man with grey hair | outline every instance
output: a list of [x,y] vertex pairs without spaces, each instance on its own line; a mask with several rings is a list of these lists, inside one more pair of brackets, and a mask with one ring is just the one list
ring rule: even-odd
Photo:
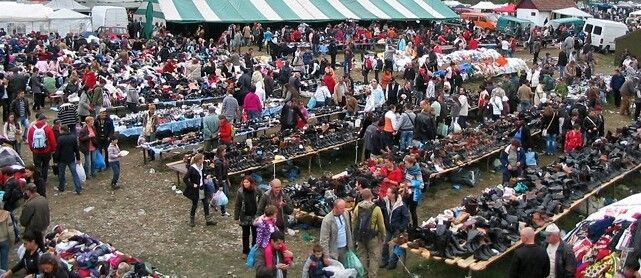
[[287,220],[287,215],[293,214],[293,210],[291,205],[291,201],[288,195],[282,192],[282,183],[279,179],[275,179],[270,182],[270,189],[265,192],[258,205],[257,215],[261,215],[264,213],[266,205],[274,205],[277,209],[276,224],[280,231],[286,234]]
[[555,224],[551,224],[545,228],[546,242],[546,249],[550,264],[549,278],[568,278],[573,277],[576,269],[576,260],[571,248],[567,246],[565,242],[561,238],[560,229]]
[[511,264],[508,277],[513,278],[546,278],[550,272],[550,262],[546,250],[542,247],[535,244],[535,233],[534,229],[530,227],[526,227],[520,231],[520,235],[523,246],[516,250]]
[[207,153],[211,151],[216,147],[218,141],[219,133],[219,119],[216,113],[215,108],[212,104],[208,109],[208,115],[202,119],[202,129],[204,141],[204,149]]
[[337,199],[335,202],[331,213],[327,214],[323,219],[320,232],[320,244],[323,249],[324,253],[328,255],[332,258],[341,262],[342,264],[346,262],[345,256],[348,251],[354,251],[354,246],[352,237],[349,213],[345,209],[346,202],[341,199]]

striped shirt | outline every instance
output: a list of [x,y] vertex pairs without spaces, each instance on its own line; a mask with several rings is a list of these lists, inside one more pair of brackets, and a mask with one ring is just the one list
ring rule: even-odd
[[78,123],[78,118],[77,107],[75,104],[69,103],[65,103],[59,107],[58,115],[58,119],[59,119],[62,125],[74,125]]

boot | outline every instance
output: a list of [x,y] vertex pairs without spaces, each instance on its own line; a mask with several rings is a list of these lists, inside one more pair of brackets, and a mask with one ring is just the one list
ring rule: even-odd
[[212,226],[217,224],[217,222],[212,219],[211,215],[206,215],[205,218],[207,227],[208,226]]
[[194,216],[190,216],[190,227],[195,227],[195,218]]

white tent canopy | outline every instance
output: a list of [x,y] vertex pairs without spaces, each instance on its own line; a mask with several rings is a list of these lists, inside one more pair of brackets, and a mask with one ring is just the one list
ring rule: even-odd
[[48,15],[49,20],[49,32],[57,32],[61,35],[65,36],[63,35],[70,33],[79,33],[92,30],[91,25],[91,17],[68,9],[60,9]]
[[641,16],[641,10],[637,10],[637,11],[632,12],[628,15],[633,16]]
[[449,7],[456,7],[462,5],[464,5],[460,2],[455,0],[445,0],[447,1],[442,1],[443,3]]
[[54,12],[54,9],[45,6],[41,4],[27,4],[12,2],[0,2],[0,28],[4,28],[9,33],[15,31],[19,33],[28,33],[33,31],[40,32],[58,32],[62,34],[69,32],[81,32],[91,30],[91,19],[90,17],[68,9],[60,9]]
[[52,0],[47,4],[44,6],[51,8],[55,10],[63,9],[67,9],[75,11],[84,12],[88,12],[91,10],[86,6],[82,5],[78,3],[73,0]]
[[501,5],[497,5],[492,3],[488,1],[482,1],[473,6],[469,7],[476,10],[494,10],[494,9],[502,7]]
[[558,18],[567,17],[576,17],[585,19],[586,18],[590,18],[594,17],[592,15],[577,8],[573,7],[569,7],[569,8],[560,9],[556,10],[554,10],[551,12],[559,16],[556,17]]

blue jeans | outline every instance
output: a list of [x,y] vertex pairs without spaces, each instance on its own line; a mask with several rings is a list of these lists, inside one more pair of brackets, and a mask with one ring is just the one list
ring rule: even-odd
[[458,123],[461,127],[463,129],[467,128],[467,120],[466,122],[467,116],[459,116],[458,119]]
[[74,190],[79,193],[82,189],[81,183],[78,174],[76,170],[76,162],[69,163],[65,163],[59,162],[58,165],[58,172],[59,186],[58,188],[60,192],[65,191],[66,182],[65,179],[65,168],[69,168],[72,175],[73,180],[74,184]]
[[16,216],[15,215],[15,211],[11,211],[10,214],[12,221],[13,230],[17,243],[20,239],[20,234],[18,226],[18,220]]
[[521,101],[520,104],[521,112],[527,111],[530,107],[531,105],[529,101]]
[[96,151],[88,151],[88,152],[84,154],[84,170],[88,180],[91,172],[91,176],[95,176],[96,171],[94,170],[95,166],[94,166],[96,158]]
[[[152,142],[156,140],[155,138],[155,134],[153,132],[151,135],[147,136],[145,136],[145,141],[148,142]],[[154,154],[153,150],[150,149],[146,151],[148,152],[147,154],[149,158],[151,161],[155,160],[155,152]]]
[[556,152],[557,144],[557,135],[555,134],[547,134],[546,141],[546,152],[549,154],[553,154]]
[[5,241],[0,242],[0,269],[5,270],[9,269],[8,268],[8,258],[10,246],[10,244],[9,240],[5,240]]
[[351,70],[351,61],[349,60],[344,60],[343,67],[344,73],[349,74]]
[[314,108],[316,108],[325,106],[325,101],[319,101],[317,100],[315,105]]
[[108,164],[111,168],[113,173],[111,185],[116,185],[118,182],[120,174],[120,162],[118,161],[112,161]]
[[26,142],[27,136],[28,131],[29,127],[29,122],[27,117],[19,117],[18,120],[19,123],[23,129],[23,138]]
[[400,132],[400,142],[399,146],[401,150],[404,150],[410,147],[411,143],[413,139],[413,131],[411,130],[403,130],[401,131]]
[[261,117],[261,113],[263,113],[260,111],[247,111],[248,118],[249,120],[256,119],[260,118]]
[[559,70],[560,78],[563,78],[564,76],[564,74],[565,66],[559,66]]
[[385,237],[383,242],[381,256],[381,260],[380,264],[383,265],[387,266],[389,262],[391,264],[389,248],[389,241],[392,239],[393,235],[389,232],[386,231]]

